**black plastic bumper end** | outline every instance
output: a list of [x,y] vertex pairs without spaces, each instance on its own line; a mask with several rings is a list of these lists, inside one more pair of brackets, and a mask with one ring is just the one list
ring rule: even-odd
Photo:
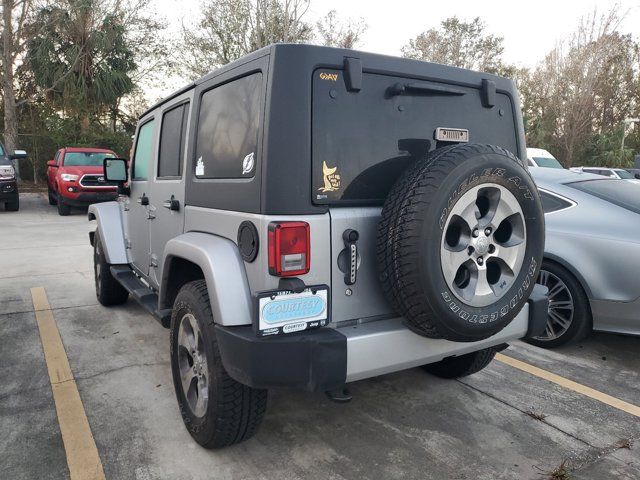
[[536,284],[532,292],[528,301],[529,307],[529,326],[525,338],[531,338],[539,336],[543,334],[547,326],[548,308],[548,288],[544,286]]
[[271,337],[257,337],[251,326],[226,327],[215,325],[216,336],[224,367],[232,378],[241,383],[254,388],[295,388],[310,391],[325,391],[343,387],[346,379],[347,355],[346,337],[332,328],[324,328],[303,332]]

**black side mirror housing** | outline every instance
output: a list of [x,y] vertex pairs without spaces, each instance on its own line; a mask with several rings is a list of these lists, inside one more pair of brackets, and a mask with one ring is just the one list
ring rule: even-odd
[[12,160],[23,159],[28,157],[27,152],[23,150],[14,150],[14,152],[8,157]]

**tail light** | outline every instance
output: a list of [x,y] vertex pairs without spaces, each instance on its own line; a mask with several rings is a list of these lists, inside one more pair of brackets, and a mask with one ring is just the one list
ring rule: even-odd
[[269,274],[276,276],[294,276],[308,273],[310,268],[310,228],[308,223],[304,222],[273,222],[269,224],[268,237],[268,254]]

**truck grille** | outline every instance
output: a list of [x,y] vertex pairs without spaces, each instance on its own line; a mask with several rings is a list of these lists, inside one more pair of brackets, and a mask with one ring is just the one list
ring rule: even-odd
[[81,178],[79,183],[82,187],[87,188],[112,189],[118,185],[114,182],[108,182],[104,179],[104,175],[96,174],[86,174]]

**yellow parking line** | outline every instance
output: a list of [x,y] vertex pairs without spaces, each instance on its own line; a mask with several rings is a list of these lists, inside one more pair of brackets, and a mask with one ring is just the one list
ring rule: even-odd
[[505,355],[498,353],[495,358],[499,361],[515,368],[551,382],[591,398],[635,416],[640,417],[640,407],[629,403],[599,391],[563,377],[527,363]]
[[53,314],[43,287],[35,287],[30,290],[52,389],[58,420],[63,441],[71,480],[104,480],[105,476],[103,468],[86,415]]

